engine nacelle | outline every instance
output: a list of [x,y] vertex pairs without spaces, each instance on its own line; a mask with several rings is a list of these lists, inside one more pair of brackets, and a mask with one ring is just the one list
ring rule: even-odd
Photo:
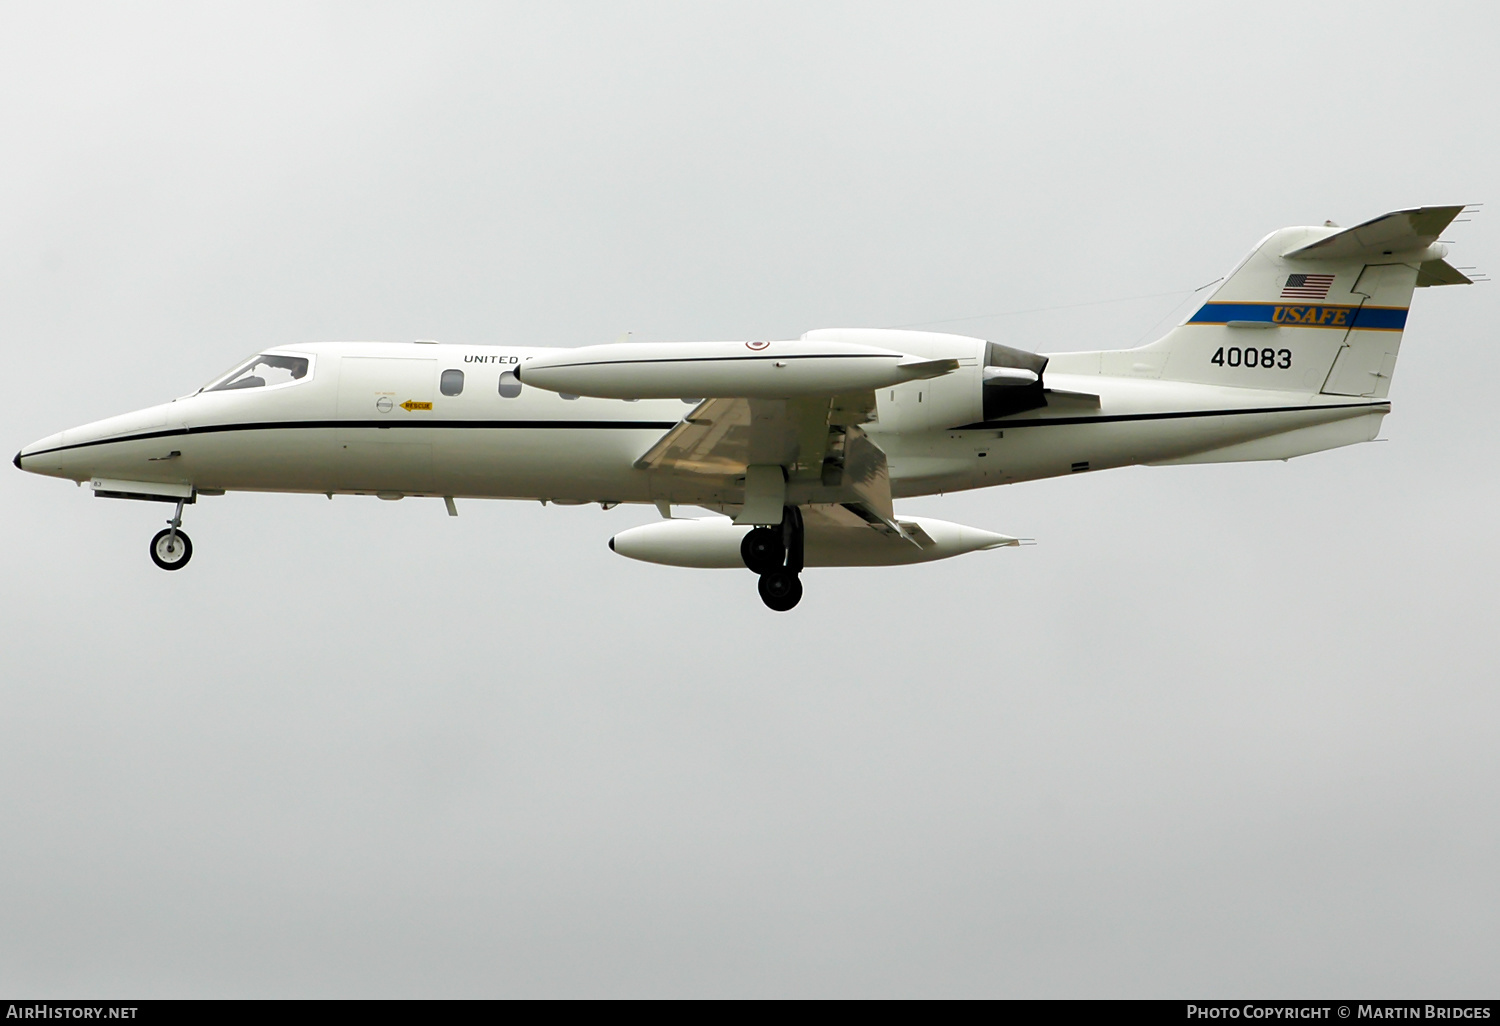
[[[917,543],[890,538],[867,528],[822,528],[816,520],[807,525],[804,544],[804,565],[811,567],[838,567],[898,565],[934,561],[970,552],[1020,544],[1015,538],[931,518],[897,517]],[[720,517],[666,520],[623,531],[608,542],[617,554],[652,563],[693,568],[746,568],[740,554],[740,544],[751,527]]]
[[880,428],[887,431],[908,432],[934,431],[986,421],[1048,405],[1043,377],[1048,358],[977,338],[950,334],[887,329],[820,329],[805,334],[802,340],[880,346],[932,358],[951,357],[960,363],[959,371],[935,381],[878,391]]

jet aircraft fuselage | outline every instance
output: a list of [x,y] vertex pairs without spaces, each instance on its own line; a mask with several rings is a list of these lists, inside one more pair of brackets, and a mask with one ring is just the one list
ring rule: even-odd
[[[79,481],[102,479],[192,487],[202,496],[228,490],[545,500],[560,503],[666,502],[715,508],[738,504],[720,476],[665,481],[636,464],[655,442],[693,412],[701,398],[621,400],[562,395],[501,377],[532,357],[554,354],[553,349],[343,341],[278,347],[263,355],[307,363],[299,377],[261,386],[205,391],[42,438],[16,457],[27,471]],[[876,415],[864,431],[886,454],[893,498],[949,492],[1143,463],[1159,463],[1310,427],[1323,427],[1320,449],[1373,438],[1390,403],[1382,399],[1124,377],[1046,372],[1045,406],[986,422],[983,415],[983,340],[903,331],[902,345],[957,358],[960,367],[946,376],[877,390]],[[817,502],[825,489],[820,479],[789,482],[789,498]],[[1051,365],[1067,364],[1070,353],[1050,357]]]
[[[459,498],[529,499],[562,504],[654,503],[667,519],[617,535],[610,546],[623,555],[686,566],[750,567],[772,609],[796,605],[804,566],[918,562],[1017,543],[1005,535],[895,513],[893,500],[1133,465],[1280,459],[1372,439],[1389,409],[1388,389],[1414,288],[1466,282],[1434,240],[1461,207],[1397,211],[1354,228],[1289,228],[1270,234],[1185,321],[1157,342],[1135,349],[1043,355],[960,335],[876,329],[824,329],[787,341],[627,344],[576,349],[374,342],[320,342],[268,348],[189,396],[45,437],[17,453],[15,465],[29,472],[90,483],[96,495],[176,503],[176,514],[152,542],[152,558],[166,570],[184,566],[193,551],[181,528],[182,508],[203,496],[255,491],[445,498],[450,514]],[[672,509],[699,506],[730,518],[682,519]]]

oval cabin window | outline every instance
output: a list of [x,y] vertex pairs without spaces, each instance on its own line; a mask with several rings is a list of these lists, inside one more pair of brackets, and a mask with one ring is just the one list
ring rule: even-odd
[[440,379],[440,391],[443,396],[456,396],[462,393],[464,385],[464,371],[456,369],[449,369],[442,372]]

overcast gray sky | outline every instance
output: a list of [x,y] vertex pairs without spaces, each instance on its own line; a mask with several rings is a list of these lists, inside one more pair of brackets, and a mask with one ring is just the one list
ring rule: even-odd
[[[795,614],[766,612],[747,572],[671,570],[616,558],[604,541],[655,511],[465,502],[452,520],[438,501],[232,495],[191,508],[194,565],[171,576],[151,566],[145,545],[168,511],[9,471],[0,474],[0,992],[40,996],[985,995],[994,996],[1494,996],[1500,983],[1500,732],[1494,286],[1418,293],[1381,443],[1272,464],[1125,470],[905,503],[902,509],[1039,539],[1039,545],[904,569],[812,571]],[[313,339],[377,338],[537,344],[794,335],[815,327],[931,324],[1037,350],[1128,346],[1163,332],[1189,292],[1223,273],[1269,230],[1428,203],[1498,202],[1496,6],[1484,3],[880,4],[801,3],[163,4],[0,3],[0,334],[6,365],[0,436],[9,451],[53,431],[183,394],[261,346]],[[1499,266],[1500,211],[1454,227],[1454,263]],[[1040,314],[1015,311],[1146,296]]]

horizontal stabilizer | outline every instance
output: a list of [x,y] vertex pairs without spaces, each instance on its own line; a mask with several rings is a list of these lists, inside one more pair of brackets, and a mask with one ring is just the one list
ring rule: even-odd
[[1383,256],[1423,249],[1433,244],[1463,209],[1464,205],[1415,208],[1392,212],[1355,226],[1338,231],[1320,240],[1285,253],[1284,258],[1303,260],[1375,260]]
[[1419,272],[1416,282],[1416,287],[1423,287],[1449,285],[1462,285],[1473,284],[1472,280],[1445,260],[1440,259],[1422,263],[1419,268]]

